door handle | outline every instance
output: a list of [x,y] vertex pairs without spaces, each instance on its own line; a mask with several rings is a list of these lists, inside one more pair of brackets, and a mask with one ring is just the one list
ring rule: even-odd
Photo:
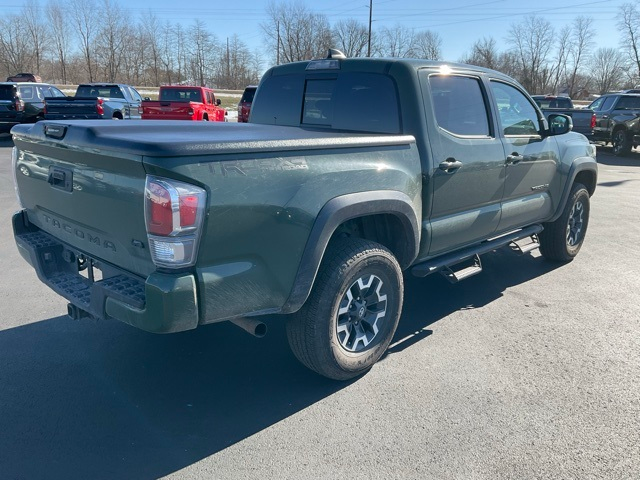
[[513,154],[509,155],[508,155],[506,159],[506,164],[509,165],[514,165],[524,160],[524,157],[516,153]]
[[454,173],[463,166],[463,163],[454,159],[455,158],[449,158],[439,164],[439,169],[444,171],[447,173]]

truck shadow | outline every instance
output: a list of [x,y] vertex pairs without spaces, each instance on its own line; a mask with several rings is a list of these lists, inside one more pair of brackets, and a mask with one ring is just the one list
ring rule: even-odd
[[598,144],[597,147],[597,163],[612,166],[640,166],[640,152],[638,148],[633,149],[630,153],[624,156],[615,156],[611,146],[606,146]]
[[[151,479],[168,475],[220,451],[328,397],[351,384],[329,381],[308,371],[297,362],[287,347],[283,318],[269,317],[270,334],[260,341],[229,324],[212,325],[190,332],[165,336],[147,334],[116,322],[74,322],[65,317],[59,317],[0,332],[0,469],[3,478],[124,478]],[[500,297],[505,289],[545,273],[557,267],[539,258],[519,257],[509,252],[486,254],[484,273],[452,287],[439,275],[423,279],[407,278],[407,299],[392,355],[425,337],[427,328],[451,313],[463,309],[480,307]]]

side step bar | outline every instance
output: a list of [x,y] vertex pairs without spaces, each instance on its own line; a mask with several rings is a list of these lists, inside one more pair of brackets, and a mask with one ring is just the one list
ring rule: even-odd
[[[412,274],[419,277],[423,277],[440,271],[450,282],[455,283],[481,272],[482,268],[480,255],[484,254],[510,244],[519,252],[524,254],[539,247],[538,235],[543,229],[543,225],[537,224],[520,230],[495,238],[486,241],[478,245],[438,257],[416,265],[411,270]],[[472,263],[456,270],[452,268],[468,260]],[[516,242],[530,237],[529,243],[521,244]]]

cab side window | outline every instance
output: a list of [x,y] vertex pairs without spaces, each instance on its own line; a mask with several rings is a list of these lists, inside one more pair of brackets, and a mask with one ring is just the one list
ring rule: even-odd
[[461,136],[490,136],[490,130],[485,99],[480,84],[479,79],[472,77],[448,75],[431,75],[429,79],[431,98],[437,123],[439,127],[453,134]]
[[491,87],[497,103],[498,114],[500,119],[504,136],[539,136],[539,120],[537,111],[525,95],[513,86],[497,81],[491,81]]

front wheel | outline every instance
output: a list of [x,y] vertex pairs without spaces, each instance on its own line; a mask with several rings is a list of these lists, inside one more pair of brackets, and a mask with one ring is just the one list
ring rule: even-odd
[[590,209],[590,198],[586,187],[579,183],[575,183],[572,188],[569,198],[560,217],[553,222],[544,225],[544,229],[539,236],[541,254],[546,258],[554,261],[569,262],[577,255],[583,243],[588,226]]
[[382,356],[393,338],[401,312],[403,300],[403,281],[401,269],[393,254],[382,245],[366,240],[345,238],[331,243],[326,252],[311,293],[304,306],[287,323],[287,336],[294,355],[307,367],[326,377],[337,380],[347,380],[368,371]]
[[616,156],[620,156],[625,155],[630,153],[632,147],[631,142],[629,136],[626,131],[622,129],[617,129],[613,134],[612,138],[613,152]]

